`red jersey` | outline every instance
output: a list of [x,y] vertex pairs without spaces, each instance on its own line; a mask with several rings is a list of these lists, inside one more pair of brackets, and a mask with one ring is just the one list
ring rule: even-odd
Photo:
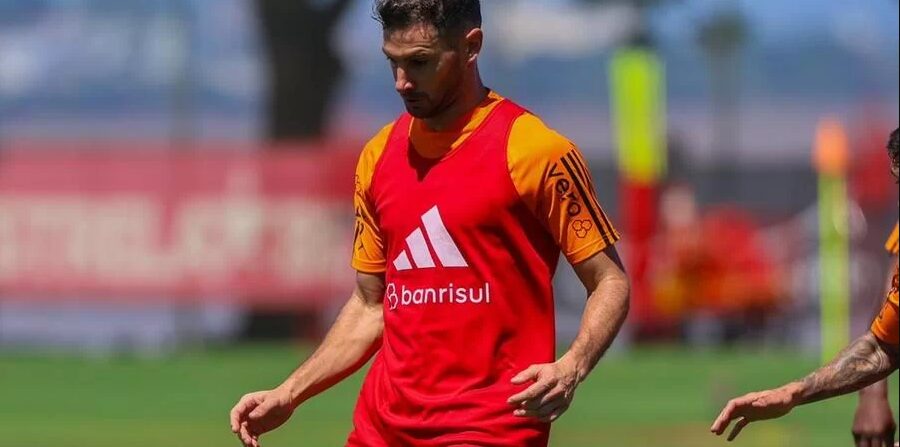
[[[357,234],[353,266],[362,271],[386,273],[383,342],[363,385],[354,415],[354,430],[349,439],[349,446],[384,447],[464,445],[546,447],[550,427],[532,418],[515,417],[507,399],[526,387],[511,385],[511,377],[533,364],[553,362],[556,351],[552,281],[561,245],[570,261],[587,259],[619,238],[596,202],[588,173],[571,143],[544,166],[522,162],[540,180],[534,200],[526,198],[511,168],[511,160],[510,137],[514,124],[528,112],[494,94],[466,120],[465,138],[452,140],[452,149],[440,158],[425,158],[415,145],[415,120],[404,114],[391,128],[370,174],[357,172]],[[553,224],[547,216],[565,216],[563,226]],[[546,159],[543,154],[526,159]]]

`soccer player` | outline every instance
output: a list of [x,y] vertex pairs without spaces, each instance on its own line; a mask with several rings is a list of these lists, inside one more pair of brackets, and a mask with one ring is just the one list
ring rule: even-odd
[[[888,400],[889,390],[887,380],[882,380],[861,390],[852,428],[852,433],[857,447],[877,447],[893,445],[896,433],[896,422]],[[900,240],[900,223],[894,229],[885,246],[886,250],[891,254],[891,266],[898,266],[898,240]],[[888,280],[888,288],[893,287],[893,267],[890,268],[891,276]]]
[[[577,386],[585,379],[618,333],[628,311],[629,284],[613,245],[620,238],[598,203],[586,163],[574,145],[531,113],[483,85],[477,67],[483,40],[479,0],[377,0],[374,9],[383,29],[383,48],[407,112],[379,132],[362,150],[355,179],[356,227],[351,265],[358,271],[356,289],[317,350],[277,388],[245,395],[231,411],[231,428],[246,446],[259,446],[259,437],[287,422],[296,407],[350,375],[374,357],[359,396],[347,445],[353,447],[456,446],[501,447],[546,447],[551,424],[570,407]],[[556,360],[552,279],[561,250],[589,293],[579,333],[570,348]]]
[[[750,422],[777,418],[785,415],[797,406],[856,391],[885,378],[898,368],[900,320],[898,320],[898,266],[894,265],[894,274],[891,288],[880,313],[875,319],[867,333],[854,341],[831,362],[803,379],[772,390],[751,393],[730,401],[712,425],[711,432],[722,436],[732,421],[738,420],[727,438],[731,442]],[[898,163],[899,129],[891,134],[888,147],[891,163],[891,173],[897,180],[900,169]],[[882,440],[874,445],[878,447],[885,445]]]

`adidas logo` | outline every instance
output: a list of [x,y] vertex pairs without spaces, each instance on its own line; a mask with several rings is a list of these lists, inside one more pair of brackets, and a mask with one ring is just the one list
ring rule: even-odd
[[436,255],[438,263],[443,267],[469,267],[446,228],[441,217],[438,207],[435,206],[421,216],[422,226],[413,231],[406,239],[406,248],[394,259],[393,264],[397,271],[432,268],[436,268],[436,263],[431,251]]

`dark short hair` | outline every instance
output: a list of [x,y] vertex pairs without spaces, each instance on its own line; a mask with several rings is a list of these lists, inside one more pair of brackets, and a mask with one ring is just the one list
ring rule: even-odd
[[384,30],[392,30],[403,29],[419,23],[429,24],[435,27],[442,37],[452,33],[467,31],[473,28],[481,27],[482,19],[480,4],[480,0],[376,0],[374,5],[375,19],[380,22]]
[[891,134],[887,148],[891,161],[894,166],[897,166],[900,161],[900,154],[897,153],[900,152],[900,133],[900,129],[895,129]]

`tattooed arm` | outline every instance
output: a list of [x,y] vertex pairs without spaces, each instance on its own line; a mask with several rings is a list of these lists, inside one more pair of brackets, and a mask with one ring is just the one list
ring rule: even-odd
[[870,331],[864,335],[856,340],[829,364],[806,377],[800,382],[799,387],[798,405],[801,405],[856,391],[885,378],[898,367],[898,357],[897,348],[886,345],[877,339]]
[[731,442],[749,422],[776,418],[786,415],[796,406],[814,402],[858,390],[886,377],[898,367],[898,356],[897,347],[887,345],[878,340],[873,333],[869,332],[856,340],[829,364],[821,368],[800,381],[791,383],[776,389],[752,393],[730,401],[711,427],[711,431],[718,435],[723,434],[733,420],[738,420],[728,438]]

